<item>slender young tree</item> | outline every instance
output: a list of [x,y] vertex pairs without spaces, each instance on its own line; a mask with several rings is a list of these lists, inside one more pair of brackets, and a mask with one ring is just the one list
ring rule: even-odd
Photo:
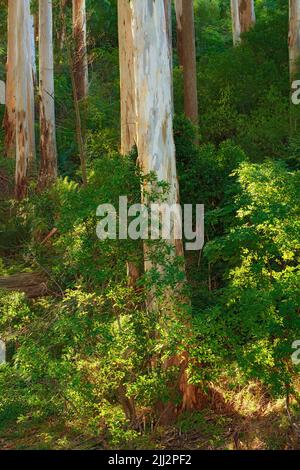
[[197,83],[196,60],[195,26],[194,19],[194,7],[193,0],[175,0],[175,5],[177,24],[177,32],[178,50],[179,62],[183,69],[184,87],[184,108],[186,116],[195,124],[198,124],[199,115],[198,114],[198,102]]
[[170,68],[172,83],[172,98],[173,113],[174,115],[174,110],[173,89],[173,43],[172,22],[172,0],[164,0],[165,11],[166,21],[166,25],[168,37],[169,50],[170,64]]
[[289,0],[289,54],[290,74],[291,82],[295,80],[300,80],[300,0]]
[[85,98],[88,93],[88,64],[87,55],[86,32],[86,4],[85,0],[73,0],[73,21],[74,51],[74,55],[73,62],[74,72],[77,94],[77,98],[79,101]]
[[30,30],[32,24],[30,12],[30,0],[24,0],[21,2],[17,2],[16,13],[16,22],[17,26],[16,33],[16,75],[16,96],[15,100],[16,118],[16,161],[15,190],[16,198],[20,200],[25,197],[27,190],[27,176],[28,170],[32,167],[35,156],[34,121],[34,98],[33,71]]
[[[31,174],[35,173],[36,146],[35,139],[35,90],[37,78],[36,57],[35,43],[34,22],[34,16],[29,13],[29,17],[27,24],[27,36],[26,43],[27,41],[28,54],[30,59],[28,65],[29,71],[27,75],[27,89],[29,104],[28,112],[29,132],[29,161],[28,159],[29,167],[28,169]],[[29,11],[30,13],[30,0],[29,2]]]
[[17,17],[17,3],[13,0],[8,0],[8,17],[7,50],[7,59],[6,70],[7,74],[6,83],[6,105],[4,121],[6,155],[10,158],[15,158],[16,144],[16,116],[15,112],[16,100],[16,64],[17,42],[17,25],[16,21]]
[[52,7],[52,0],[39,0],[39,80],[40,114],[40,151],[41,157],[39,179],[39,184],[41,188],[46,187],[54,181],[57,176],[57,153],[56,144],[55,121],[54,81],[53,56],[53,30]]
[[232,22],[233,42],[236,46],[241,40],[241,34],[242,34],[250,30],[255,23],[256,19],[255,14],[254,0],[231,0],[231,10]]
[[133,62],[133,41],[131,27],[131,10],[129,0],[118,0],[118,20],[119,42],[120,83],[121,118],[121,155],[128,155],[136,143],[136,125],[135,102],[135,88]]

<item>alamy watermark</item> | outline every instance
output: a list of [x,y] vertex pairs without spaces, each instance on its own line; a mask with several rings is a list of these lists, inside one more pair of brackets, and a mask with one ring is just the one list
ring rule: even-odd
[[127,196],[120,196],[118,210],[111,204],[103,204],[98,206],[96,213],[97,217],[101,218],[97,225],[96,232],[99,239],[124,240],[128,239],[135,240],[163,240],[172,243],[176,240],[185,240],[185,249],[188,251],[198,251],[202,249],[204,244],[204,204],[199,204],[195,205],[189,204],[179,205],[181,204],[153,203],[148,205],[144,204],[136,204],[128,206],[128,200]]
[[292,82],[291,87],[293,91],[291,95],[291,100],[294,105],[299,105],[300,103],[300,80],[296,80]]
[[295,350],[291,357],[292,361],[294,365],[299,365],[300,363],[300,340],[295,340],[292,344],[292,349],[296,349]]

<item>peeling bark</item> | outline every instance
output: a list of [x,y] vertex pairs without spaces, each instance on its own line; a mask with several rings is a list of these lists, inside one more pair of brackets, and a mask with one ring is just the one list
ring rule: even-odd
[[233,42],[236,46],[241,40],[241,34],[248,32],[252,28],[255,23],[256,19],[255,14],[254,0],[231,0],[232,29],[233,33]]
[[185,114],[194,124],[198,125],[198,104],[197,81],[196,56],[195,29],[194,16],[194,9],[193,0],[175,0],[175,4],[177,24],[177,37],[179,62],[183,69],[184,89],[184,106]]
[[39,58],[40,62],[39,67],[40,75],[39,82],[40,104],[40,149],[41,157],[39,177],[39,187],[43,188],[51,184],[57,178],[57,151],[56,144],[55,121],[54,83],[53,58],[53,39],[52,10],[52,0],[40,0],[39,7],[39,26],[40,30],[39,37],[39,43],[40,51]]
[[73,62],[76,87],[77,94],[77,98],[79,101],[87,97],[88,93],[88,63],[87,56],[86,33],[86,7],[85,0],[73,0],[73,28],[74,44],[75,46]]
[[289,0],[289,56],[290,72],[290,76],[291,82],[300,79],[300,0]]
[[27,190],[27,173],[35,157],[34,132],[34,100],[33,77],[31,45],[29,30],[31,22],[30,11],[30,0],[24,0],[17,3],[16,9],[17,25],[16,82],[16,162],[15,185],[15,195],[18,200],[22,199],[26,196]]

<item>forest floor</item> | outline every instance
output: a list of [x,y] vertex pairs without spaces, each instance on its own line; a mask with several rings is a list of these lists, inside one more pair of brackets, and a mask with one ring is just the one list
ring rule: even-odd
[[[299,433],[292,425],[287,415],[284,400],[270,401],[259,385],[253,382],[236,393],[226,392],[221,389],[213,389],[210,406],[200,412],[182,416],[175,426],[160,427],[151,432],[142,433],[133,441],[117,448],[127,449],[218,450],[279,450],[300,449],[300,438]],[[43,421],[35,419],[8,426],[0,426],[0,450],[63,450],[67,449],[82,450],[100,450],[113,448],[103,435],[94,436],[86,430],[84,423],[76,422],[64,423],[60,420],[53,418]]]

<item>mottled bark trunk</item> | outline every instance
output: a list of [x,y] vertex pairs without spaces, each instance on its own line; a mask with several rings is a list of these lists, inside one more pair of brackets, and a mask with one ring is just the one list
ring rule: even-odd
[[39,185],[42,189],[53,182],[57,176],[57,153],[56,144],[55,121],[54,83],[53,56],[53,37],[52,0],[40,0],[39,5],[39,26],[40,30],[39,35],[39,74],[40,114],[40,151],[41,157],[39,177]]
[[300,79],[300,0],[289,0],[289,54],[290,74],[291,82]]
[[118,19],[119,41],[120,82],[120,94],[121,116],[121,155],[128,155],[136,143],[136,126],[135,103],[135,88],[133,62],[133,43],[131,27],[131,10],[129,0],[118,0]]
[[79,101],[85,98],[88,93],[88,63],[87,56],[86,33],[86,4],[85,0],[73,0],[73,25],[74,47],[74,55],[73,62],[74,72],[77,94],[77,98]]
[[194,11],[193,0],[175,0],[176,15],[177,21],[178,49],[179,61],[183,68],[184,90],[184,108],[186,116],[195,124],[198,125],[198,105],[197,82],[196,51],[195,34]]
[[[165,11],[164,0],[151,0],[145,1],[131,0],[132,20],[132,32],[134,51],[135,96],[137,123],[136,129],[138,157],[141,168],[144,174],[155,173],[158,180],[168,182],[170,188],[166,202],[171,205],[179,202],[179,198],[172,116],[172,81],[170,65],[170,50]],[[176,356],[166,363],[165,367],[179,366],[180,371],[177,383],[169,387],[182,394],[182,404],[179,408],[173,403],[169,403],[163,407],[163,412],[159,411],[164,417],[164,421],[170,421],[179,410],[191,408],[199,405],[197,388],[188,384],[186,369],[187,369],[187,355],[183,358]],[[182,240],[176,237],[176,233],[181,233],[181,221],[173,220],[170,243],[173,248],[173,254],[183,255]],[[145,252],[145,271],[149,270],[152,266],[146,247]],[[154,308],[152,302],[150,308]]]
[[6,67],[7,71],[6,86],[6,106],[4,120],[6,156],[10,158],[15,158],[16,146],[16,116],[15,111],[16,101],[16,64],[17,42],[17,9],[15,0],[8,0],[8,24],[7,47],[7,62]]
[[241,34],[249,31],[255,23],[256,19],[255,14],[254,0],[231,0],[231,12],[232,20],[233,42],[236,46],[241,40]]
[[[135,98],[136,110],[136,134],[139,164],[146,175],[154,171],[159,181],[165,181],[169,183],[170,187],[168,202],[172,204],[179,202],[179,194],[176,168],[175,149],[173,134],[172,112],[173,108],[172,99],[172,81],[170,65],[170,51],[165,12],[164,0],[141,2],[137,0],[130,1],[132,12],[132,31],[134,50]],[[182,242],[175,239],[176,228],[174,226],[172,232],[173,239],[171,240],[177,252],[182,254]]]
[[33,72],[31,46],[30,31],[31,18],[30,13],[30,0],[24,0],[21,2],[17,2],[16,12],[17,22],[16,85],[16,162],[15,185],[15,192],[16,198],[20,200],[25,197],[27,190],[27,172],[31,165],[35,156],[34,133],[34,101]]

